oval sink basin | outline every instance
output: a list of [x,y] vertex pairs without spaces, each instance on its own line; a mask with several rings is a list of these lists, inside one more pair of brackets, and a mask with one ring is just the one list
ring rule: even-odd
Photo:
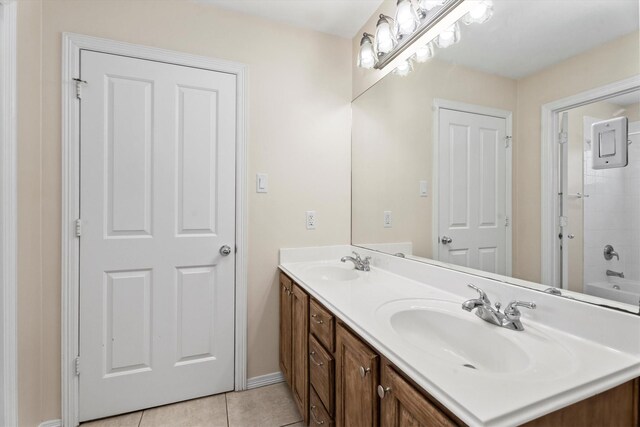
[[461,303],[441,300],[421,300],[419,301],[396,301],[385,304],[378,309],[378,313],[388,324],[393,332],[408,344],[449,364],[491,374],[507,374],[525,370],[532,364],[528,354],[516,340],[510,339],[506,333],[513,334],[523,333],[508,330],[492,325],[461,309]]
[[308,269],[305,276],[313,280],[340,281],[349,281],[357,279],[359,277],[357,272],[352,268],[347,268],[335,266],[319,266]]

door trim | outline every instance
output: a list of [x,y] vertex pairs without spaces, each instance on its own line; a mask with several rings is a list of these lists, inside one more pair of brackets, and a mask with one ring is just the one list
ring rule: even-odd
[[244,64],[156,48],[71,33],[63,33],[62,43],[62,263],[62,421],[65,426],[78,426],[79,383],[75,371],[75,362],[79,349],[79,240],[75,234],[75,222],[79,215],[79,104],[76,100],[76,86],[73,79],[80,75],[80,53],[82,49],[174,64],[233,74],[237,80],[236,163],[236,257],[235,280],[235,390],[244,390],[247,386],[246,360],[247,336],[247,234],[248,226],[247,172],[246,101],[248,68]]
[[13,0],[0,0],[0,231],[0,301],[2,313],[0,319],[0,349],[3,361],[0,365],[0,377],[2,396],[0,407],[0,424],[9,426],[18,424],[17,345],[17,100],[16,95],[17,37],[16,33],[17,23],[17,3]]
[[562,111],[605,99],[615,95],[622,94],[640,89],[640,75],[639,75],[592,89],[542,105],[541,110],[541,247],[541,284],[549,286],[555,286],[560,284],[560,270],[559,265],[556,261],[560,255],[556,237],[558,232],[559,204],[557,193],[559,178],[557,165],[559,160],[556,136],[559,130],[558,113]]
[[510,221],[506,229],[506,275],[511,277],[513,261],[512,251],[513,243],[513,215],[512,211],[513,179],[512,169],[513,147],[515,142],[512,126],[512,112],[485,106],[452,101],[438,98],[433,99],[433,121],[432,126],[433,130],[432,177],[432,258],[436,260],[439,249],[439,242],[438,238],[439,230],[438,189],[439,163],[438,159],[439,153],[439,126],[440,110],[445,109],[468,113],[490,116],[505,119],[505,128],[506,136],[511,136],[511,142],[505,156],[506,164],[506,211]]

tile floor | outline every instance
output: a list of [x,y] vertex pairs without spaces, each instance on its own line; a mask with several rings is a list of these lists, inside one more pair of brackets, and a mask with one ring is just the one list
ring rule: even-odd
[[285,383],[272,385],[241,392],[231,392],[149,409],[114,417],[83,423],[80,427],[215,427],[303,427],[302,419],[293,400],[290,392]]

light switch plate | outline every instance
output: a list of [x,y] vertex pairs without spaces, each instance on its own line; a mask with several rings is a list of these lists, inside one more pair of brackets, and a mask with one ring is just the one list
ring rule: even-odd
[[259,193],[267,193],[268,191],[268,174],[264,173],[257,173],[256,176],[256,192]]
[[628,162],[628,121],[627,117],[618,117],[613,119],[599,121],[592,124],[591,129],[592,168],[597,169],[618,168],[627,166]]
[[427,197],[428,195],[428,182],[425,180],[420,180],[419,183],[419,193],[420,197]]

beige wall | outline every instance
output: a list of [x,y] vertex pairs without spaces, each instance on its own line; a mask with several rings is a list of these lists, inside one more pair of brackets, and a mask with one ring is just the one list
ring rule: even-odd
[[[60,418],[60,305],[61,143],[60,138],[61,32],[72,32],[241,62],[249,65],[248,110],[249,177],[249,265],[248,376],[252,377],[278,371],[278,298],[276,272],[279,247],[288,247],[348,243],[350,228],[350,160],[351,40],[295,28],[185,0],[144,1],[92,0],[19,0],[19,7],[19,195],[19,297],[20,415],[21,425],[33,426],[44,420]],[[269,194],[258,194],[252,191],[256,171],[269,173]],[[304,226],[304,210],[316,209],[318,216],[318,230],[308,232]]]
[[636,75],[640,74],[640,33],[636,32],[628,35],[576,56],[518,81],[517,131],[514,146],[514,255],[513,276],[538,283],[541,277],[541,126],[541,108],[544,104]]
[[[352,144],[353,148],[352,177],[352,240],[354,244],[413,242],[413,255],[432,258],[433,150],[433,100],[437,98],[473,104],[515,112],[517,101],[517,81],[446,63],[435,59],[424,64],[417,65],[414,71],[406,77],[390,75],[380,81],[352,102]],[[383,228],[383,211],[392,210],[393,224],[391,228]],[[428,180],[428,197],[419,197],[419,180]]]

